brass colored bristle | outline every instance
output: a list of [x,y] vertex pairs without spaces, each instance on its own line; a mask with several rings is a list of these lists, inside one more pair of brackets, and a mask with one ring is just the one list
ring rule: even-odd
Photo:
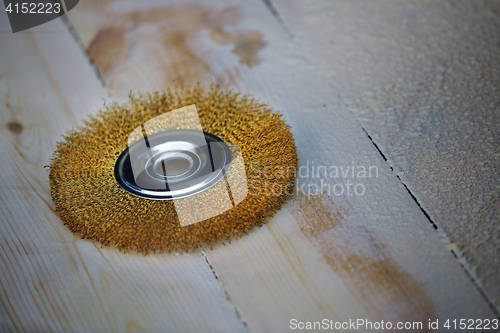
[[[279,209],[293,188],[295,172],[270,172],[274,170],[294,170],[297,165],[296,149],[292,133],[280,114],[253,99],[231,92],[225,92],[212,85],[208,90],[196,87],[132,97],[123,105],[115,104],[108,106],[84,122],[84,126],[70,132],[58,144],[51,163],[49,176],[52,198],[62,220],[72,232],[79,233],[81,237],[98,241],[104,246],[113,245],[122,250],[133,250],[141,252],[185,251],[205,245],[228,241],[233,237],[240,237],[256,226],[262,225],[269,216]],[[135,196],[124,190],[117,182],[114,175],[114,166],[118,157],[127,147],[130,133],[143,123],[166,112],[195,103],[204,132],[217,136],[224,141],[237,145],[241,150],[248,178],[248,194],[242,202],[226,212],[198,223],[181,227],[172,200],[151,200]],[[209,189],[199,195],[210,195]]]

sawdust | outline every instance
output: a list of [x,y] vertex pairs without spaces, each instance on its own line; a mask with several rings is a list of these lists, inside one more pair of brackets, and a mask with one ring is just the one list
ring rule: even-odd
[[234,83],[240,72],[240,67],[226,67],[222,74],[215,68],[221,64],[214,64],[206,58],[203,46],[198,44],[196,35],[207,29],[211,38],[215,43],[234,45],[232,52],[238,57],[240,65],[251,67],[258,65],[263,59],[257,55],[259,51],[266,46],[262,33],[257,30],[246,30],[237,27],[243,17],[233,6],[222,10],[216,10],[200,5],[183,5],[141,10],[120,14],[114,13],[110,24],[101,28],[95,35],[88,46],[88,53],[105,80],[112,90],[117,88],[118,79],[115,75],[119,67],[123,73],[125,67],[140,72],[142,62],[155,63],[156,75],[162,76],[163,88],[179,85],[191,85],[212,80],[226,87]]
[[370,230],[358,224],[346,222],[344,218],[347,212],[333,203],[328,196],[314,196],[297,195],[287,206],[294,213],[301,229],[308,239],[318,248],[326,262],[343,280],[352,293],[365,308],[384,320],[394,320],[421,321],[425,323],[430,319],[436,319],[437,315],[431,298],[420,284],[408,273],[401,269],[395,261],[390,257],[385,244],[378,239]]

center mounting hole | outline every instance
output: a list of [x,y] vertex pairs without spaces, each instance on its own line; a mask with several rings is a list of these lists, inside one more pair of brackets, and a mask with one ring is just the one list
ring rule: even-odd
[[161,161],[161,162],[157,164],[157,173],[161,175],[168,176],[176,176],[181,174],[185,172],[189,169],[190,165],[189,161],[183,158],[177,158],[173,158],[165,159]]

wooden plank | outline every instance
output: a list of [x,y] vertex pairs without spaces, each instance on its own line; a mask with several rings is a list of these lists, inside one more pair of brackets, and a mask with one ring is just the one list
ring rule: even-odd
[[437,2],[405,1],[303,1],[273,0],[272,2],[288,27],[308,52],[308,57],[316,64],[328,82],[336,88],[346,108],[352,112],[385,156],[391,166],[433,221],[450,238],[453,251],[458,255],[498,309],[500,305],[500,226],[500,180],[497,173],[500,168],[499,122],[500,94],[500,26],[498,2],[441,1]]
[[28,31],[11,34],[6,15],[3,11],[0,15],[0,125],[0,151],[2,158],[0,189],[0,331],[55,332],[179,331],[186,332],[242,332],[246,330],[202,255],[159,255],[146,257],[133,253],[125,255],[113,249],[101,249],[97,244],[79,239],[65,227],[57,216],[51,201],[47,173],[43,166],[48,164],[56,143],[64,132],[103,104],[103,99],[109,100],[108,93],[99,81],[83,50],[79,47],[62,21],[58,19]]
[[[244,4],[222,0],[208,5],[203,2],[145,1],[138,3],[130,1],[87,1],[70,13],[70,19],[116,99],[126,96],[129,91],[163,89],[179,83],[190,84],[216,82],[224,87],[255,95],[286,114],[295,136],[301,165],[348,166],[375,166],[379,176],[358,180],[366,187],[364,195],[323,195],[318,198],[309,198],[298,195],[263,227],[229,245],[219,245],[203,251],[232,301],[252,331],[284,331],[290,328],[290,320],[311,321],[327,318],[340,321],[355,318],[396,321],[459,318],[493,318],[494,314],[427,219],[347,109],[337,98],[338,93],[321,80],[313,67],[304,57],[299,44],[292,42],[260,1],[249,1]],[[302,176],[299,185],[321,183],[321,179]],[[332,186],[347,179],[325,179]]]

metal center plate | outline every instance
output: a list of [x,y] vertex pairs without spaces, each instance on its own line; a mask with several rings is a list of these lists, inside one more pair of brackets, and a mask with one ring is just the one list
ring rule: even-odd
[[162,200],[186,197],[202,192],[215,184],[223,177],[231,162],[231,152],[226,144],[216,136],[204,132],[192,130],[171,130],[150,135],[130,145],[117,159],[114,170],[115,177],[119,185],[131,194],[144,198]]

